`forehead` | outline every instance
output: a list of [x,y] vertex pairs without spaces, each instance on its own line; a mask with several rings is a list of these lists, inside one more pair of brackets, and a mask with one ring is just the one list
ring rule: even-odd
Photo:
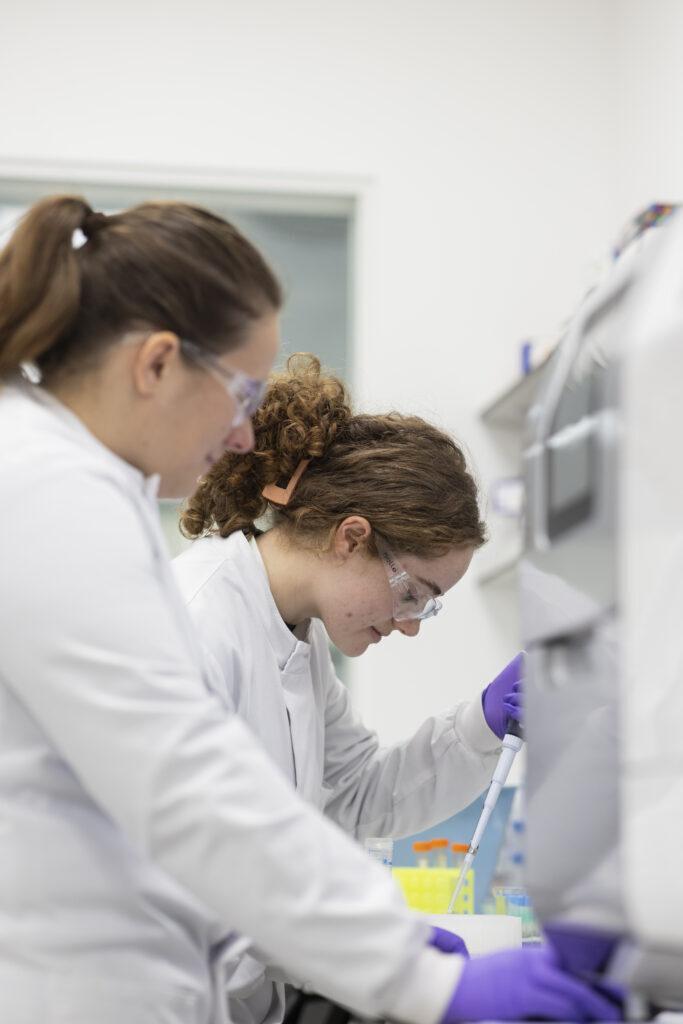
[[419,581],[427,585],[435,584],[439,591],[444,594],[464,576],[470,564],[474,551],[472,546],[462,546],[453,549],[445,554],[436,558],[424,558],[413,555],[406,555],[400,558],[406,570]]
[[279,348],[279,315],[273,310],[250,323],[243,343],[238,348],[220,355],[219,360],[227,369],[239,370],[252,377],[263,379],[270,373]]

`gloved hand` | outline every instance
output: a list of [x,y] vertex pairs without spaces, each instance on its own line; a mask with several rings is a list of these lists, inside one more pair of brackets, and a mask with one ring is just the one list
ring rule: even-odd
[[598,975],[605,970],[610,959],[619,944],[619,935],[613,932],[592,928],[574,923],[553,921],[544,923],[544,933],[547,941],[556,951],[561,965],[565,969],[585,977],[588,972]]
[[510,950],[491,954],[467,961],[441,1024],[482,1020],[493,1021],[535,1019],[573,1022],[622,1020],[622,1013],[616,1004],[575,977],[561,971],[555,951],[549,947]]
[[512,717],[516,721],[521,723],[523,714],[522,701],[523,694],[522,685],[524,662],[524,653],[519,653],[486,688],[482,694],[482,702],[485,719],[490,729],[502,740],[505,734],[508,718]]
[[432,927],[432,935],[428,944],[443,952],[459,954],[469,959],[469,953],[466,945],[463,939],[458,935],[446,929],[435,926]]
[[626,986],[610,980],[604,975],[610,960],[619,944],[620,936],[616,933],[565,922],[545,922],[544,931],[546,939],[555,952],[562,969],[593,983],[597,989],[604,992],[621,1004],[625,1003],[628,992]]

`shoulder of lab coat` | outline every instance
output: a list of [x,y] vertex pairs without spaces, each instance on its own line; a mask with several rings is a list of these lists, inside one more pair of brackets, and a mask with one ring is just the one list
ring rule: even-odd
[[215,536],[200,538],[173,561],[172,566],[177,584],[188,608],[201,643],[206,664],[210,673],[212,687],[228,707],[235,708],[250,698],[242,689],[251,685],[257,651],[265,645],[271,652],[278,671],[283,670],[300,643],[282,620],[271,593],[266,571],[255,543],[250,541],[239,531],[226,538]]
[[314,670],[323,681],[325,696],[325,758],[324,781],[329,793],[325,807],[326,813],[348,831],[360,838],[372,835],[405,836],[440,822],[469,804],[489,783],[500,749],[500,741],[486,726],[480,699],[459,703],[444,713],[428,718],[409,740],[389,746],[380,745],[377,734],[363,725],[355,711],[348,691],[336,675],[323,624],[314,620],[311,632]]
[[[239,531],[225,538],[215,535],[200,538],[173,560],[172,566],[175,577],[186,604],[193,609],[193,617],[214,643],[227,636],[234,647],[237,640],[252,638],[260,633],[264,639],[270,639],[279,656],[286,658],[296,642],[291,633],[281,620],[270,591],[267,575],[256,544]],[[280,628],[272,629],[277,620]]]
[[403,907],[390,878],[344,835],[294,794],[237,716],[229,716],[198,675],[192,629],[167,563],[150,485],[63,415],[24,395],[0,390],[0,557],[4,584],[0,591],[0,684],[9,688],[40,728],[47,750],[58,753],[83,789],[82,801],[91,800],[106,813],[134,847],[182,885],[227,927],[251,936],[265,952],[295,976],[307,977],[320,990],[359,1011],[432,1024],[441,1017],[463,965],[425,946],[429,927]]

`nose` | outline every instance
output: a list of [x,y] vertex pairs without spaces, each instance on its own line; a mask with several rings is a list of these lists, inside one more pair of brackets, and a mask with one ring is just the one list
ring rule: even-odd
[[399,630],[404,636],[413,637],[418,635],[422,622],[416,619],[411,620],[402,620],[395,623],[395,628]]
[[252,421],[248,418],[237,426],[232,428],[228,436],[225,441],[225,445],[228,450],[240,453],[245,453],[253,449],[255,441]]

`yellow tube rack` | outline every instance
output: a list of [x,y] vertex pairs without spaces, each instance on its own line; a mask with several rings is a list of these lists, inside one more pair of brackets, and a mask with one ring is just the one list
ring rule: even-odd
[[[411,908],[425,912],[437,914],[447,912],[451,896],[459,878],[460,872],[458,868],[392,868],[392,874],[402,891],[407,904]],[[453,912],[459,914],[474,914],[474,872],[470,869],[457,900]]]

